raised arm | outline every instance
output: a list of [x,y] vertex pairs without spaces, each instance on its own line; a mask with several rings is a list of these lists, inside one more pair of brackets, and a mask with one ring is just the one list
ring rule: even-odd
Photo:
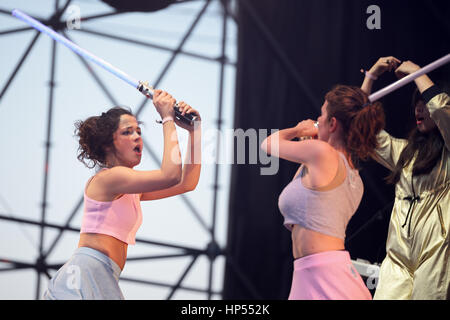
[[[332,163],[336,164],[337,169],[338,158],[337,153],[333,147],[327,142],[316,139],[309,139],[317,137],[318,133],[318,128],[314,125],[315,121],[311,120],[305,120],[300,122],[294,127],[281,130],[271,135],[264,140],[261,145],[261,149],[272,156],[284,159],[292,162],[299,163],[307,167],[312,171],[319,172],[315,176],[316,179],[334,168]],[[299,137],[299,141],[292,140]]]
[[390,72],[396,68],[401,62],[400,60],[392,56],[387,57],[383,57],[379,58],[375,64],[365,73],[365,77],[361,86],[362,90],[369,95],[370,95],[374,81],[383,74],[387,71]]
[[[286,160],[304,165],[311,173],[311,183],[315,185],[319,185],[330,176],[334,176],[338,167],[339,156],[337,151],[328,143],[319,139],[301,139],[305,137],[316,137],[318,134],[318,129],[314,125],[314,120],[304,120],[295,127],[285,129],[278,131],[265,139],[261,145],[262,150],[269,154]],[[295,138],[299,138],[299,141],[291,141]],[[294,176],[297,176],[300,170],[300,167]]]
[[[294,127],[280,130],[271,135],[264,140],[261,145],[261,149],[272,156],[273,156],[297,163],[307,163],[315,161],[317,157],[326,143],[325,142],[311,139],[307,139],[303,140],[302,137],[313,137],[317,136],[317,129],[314,125],[314,120],[304,120]],[[291,141],[296,138],[299,138],[299,141]]]
[[[420,66],[410,61],[404,61],[395,71],[396,76],[400,79],[419,70]],[[434,85],[434,84],[429,77],[425,74],[416,78],[414,81],[421,94],[426,90]]]
[[175,127],[173,106],[175,102],[171,95],[160,90],[155,90],[153,98],[154,105],[164,121],[163,125],[164,147],[162,163],[160,168],[156,170],[146,171],[138,171],[128,167],[122,166],[115,166],[108,170],[99,173],[97,178],[93,181],[98,187],[94,189],[101,191],[103,197],[109,198],[121,194],[138,194],[168,188],[179,183],[181,179],[182,170],[181,165],[181,156]]
[[192,191],[196,188],[199,180],[201,169],[201,119],[199,113],[183,102],[179,103],[181,113],[183,114],[187,113],[196,115],[198,120],[193,127],[188,126],[181,122],[176,121],[177,125],[189,131],[189,137],[185,161],[182,171],[181,181],[177,184],[169,188],[161,190],[143,193],[141,196],[141,201],[153,200],[160,199]]
[[[430,113],[430,116],[436,124],[445,142],[446,148],[450,151],[450,97],[445,93],[440,90],[438,86],[434,85],[433,81],[425,74],[415,79],[415,83],[422,96],[427,107]],[[420,66],[410,61],[405,61],[396,71],[396,75],[401,78],[414,72],[420,69]]]
[[[376,153],[373,160],[375,160],[387,168],[391,170],[394,168],[400,156],[401,152],[407,143],[407,140],[393,137],[383,129],[377,136],[378,143],[378,147],[375,151]],[[379,58],[373,66],[367,71],[363,82],[360,88],[370,96],[374,82],[382,75],[386,72],[390,72],[396,69],[401,63],[400,60],[392,56]]]

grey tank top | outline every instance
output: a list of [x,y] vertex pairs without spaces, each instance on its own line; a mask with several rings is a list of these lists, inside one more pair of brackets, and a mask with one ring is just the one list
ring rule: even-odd
[[351,168],[343,154],[339,152],[339,155],[342,157],[347,171],[345,181],[333,189],[326,191],[313,190],[303,186],[302,177],[303,166],[300,173],[297,177],[286,186],[279,197],[279,208],[284,218],[284,226],[292,232],[292,225],[297,225],[323,234],[328,235],[342,239],[345,239],[345,233],[347,225],[349,221],[356,211],[361,201],[363,193],[363,184],[358,171]]

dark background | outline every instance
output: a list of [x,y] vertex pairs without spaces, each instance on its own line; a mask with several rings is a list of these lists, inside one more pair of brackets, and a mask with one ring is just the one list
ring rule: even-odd
[[[301,120],[309,118],[316,119],[325,94],[336,83],[361,86],[363,78],[360,68],[369,69],[381,57],[393,55],[403,61],[410,60],[422,67],[450,53],[450,1],[408,1],[404,0],[376,1],[348,0],[240,0],[238,4],[239,35],[235,127],[246,130],[250,128],[281,129],[294,126]],[[262,176],[258,165],[235,165],[232,172],[227,258],[234,266],[227,264],[224,286],[224,299],[286,299],[289,293],[292,273],[292,258],[290,232],[282,226],[283,220],[278,208],[278,196],[294,175],[298,165],[281,160],[278,175]],[[366,188],[361,204],[348,226],[346,246],[353,259],[359,258],[380,264],[384,257],[388,225],[394,197],[394,189],[382,180],[389,172],[373,161],[362,163],[360,173]],[[412,83],[381,99],[386,115],[386,130],[394,136],[405,138],[414,124],[414,116],[410,101],[415,85]],[[365,24],[370,15],[366,11],[370,5],[378,5],[381,10],[381,30],[369,30]],[[374,92],[397,80],[393,74],[385,74],[374,84]],[[428,75],[433,79],[450,79],[449,64]]]

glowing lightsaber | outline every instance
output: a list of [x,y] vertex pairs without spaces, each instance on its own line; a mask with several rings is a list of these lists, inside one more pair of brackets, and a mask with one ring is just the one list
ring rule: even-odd
[[38,21],[31,17],[25,14],[19,10],[16,9],[12,11],[12,15],[22,20],[27,23],[34,28],[46,34],[55,40],[63,44],[78,54],[86,58],[107,70],[136,88],[137,88],[140,82],[134,79],[125,73],[104,60],[96,56],[80,47],[59,34],[50,28],[44,25]]
[[450,62],[450,53],[445,56],[433,62],[411,74],[401,79],[374,93],[369,96],[369,101],[373,102],[392,92],[396,90],[419,77],[434,70],[447,63]]
[[[98,57],[86,50],[82,48],[45,25],[17,9],[13,9],[12,15],[20,19],[41,32],[46,34],[56,41],[64,45],[79,55],[89,60],[103,68],[134,87],[146,96],[151,99],[153,98],[153,89],[149,86],[147,82],[139,81],[135,79],[106,61]],[[189,114],[182,116],[175,104],[175,116],[180,120],[193,126],[193,121],[195,121],[197,117]]]

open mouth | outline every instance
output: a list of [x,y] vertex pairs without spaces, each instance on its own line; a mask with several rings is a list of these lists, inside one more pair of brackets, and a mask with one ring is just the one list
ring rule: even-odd
[[136,153],[141,154],[142,151],[140,146],[137,146],[133,149]]
[[419,124],[423,123],[424,119],[424,117],[416,117],[416,123]]

